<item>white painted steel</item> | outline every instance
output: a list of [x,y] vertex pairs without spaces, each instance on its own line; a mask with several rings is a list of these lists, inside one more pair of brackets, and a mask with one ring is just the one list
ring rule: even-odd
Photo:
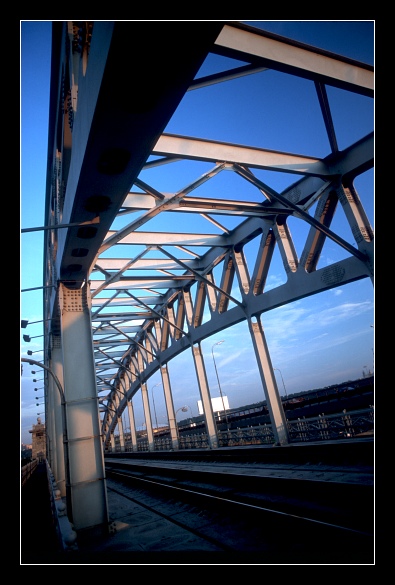
[[[133,450],[138,450],[132,400],[141,392],[149,450],[155,449],[147,386],[148,379],[157,372],[161,372],[173,449],[179,448],[168,364],[184,350],[193,356],[211,449],[219,445],[200,341],[244,320],[248,322],[276,443],[288,443],[284,413],[260,317],[274,308],[366,277],[373,281],[374,235],[352,180],[374,166],[374,132],[339,152],[325,87],[331,87],[373,98],[374,72],[370,66],[237,23],[178,21],[165,21],[151,34],[155,23],[126,21],[83,23],[54,21],[46,217],[46,225],[89,223],[84,226],[45,230],[44,337],[47,360],[64,379],[69,442],[70,484],[73,518],[78,529],[107,527],[106,499],[102,450],[115,447],[114,432],[121,434],[123,443],[122,413],[128,409]],[[330,147],[325,157],[274,151],[263,147],[163,132],[188,91],[200,92],[212,84],[266,74],[272,68],[279,74],[313,80]],[[148,172],[161,165],[171,165],[175,177],[180,164],[197,170],[173,192],[145,178]],[[55,444],[51,464],[62,483],[58,404],[52,399],[45,419]],[[199,69],[211,52],[244,62],[241,67],[197,79]],[[275,248],[280,253],[286,277],[285,283],[268,291],[265,286]],[[230,172],[248,191],[233,199],[222,189],[217,191],[215,179]],[[341,248],[345,259],[322,268],[318,261],[326,240]],[[298,255],[288,224],[289,217],[308,226],[302,252]],[[281,193],[261,180],[261,171],[287,174],[291,181]],[[346,239],[329,227],[339,208],[346,218],[353,238]],[[243,248],[253,240],[257,249],[249,270]],[[142,56],[146,50],[157,55],[148,67]],[[62,364],[52,341],[61,338]],[[84,38],[84,49],[79,54],[73,41]],[[188,230],[183,219],[194,217],[194,230]],[[74,298],[75,308],[64,306],[65,298]],[[200,196],[201,186],[212,189]],[[120,66],[127,63],[124,75]]]

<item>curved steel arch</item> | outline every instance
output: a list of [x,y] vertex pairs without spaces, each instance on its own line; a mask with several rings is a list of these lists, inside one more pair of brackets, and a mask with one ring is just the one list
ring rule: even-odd
[[[231,243],[213,248],[197,261],[191,261],[183,275],[189,275],[188,282],[182,286],[169,289],[161,305],[156,305],[152,319],[146,319],[130,347],[123,355],[117,377],[125,368],[127,372],[131,357],[146,351],[151,357],[143,361],[144,369],[136,371],[136,378],[114,412],[109,425],[103,425],[107,441],[127,403],[141,387],[163,364],[170,361],[181,352],[208,337],[240,322],[260,315],[274,308],[317,293],[367,277],[372,278],[373,240],[371,228],[366,220],[359,226],[365,235],[358,248],[351,251],[349,257],[336,263],[332,266],[316,269],[324,238],[329,237],[348,251],[350,246],[345,246],[339,237],[323,226],[321,231],[315,224],[310,229],[301,258],[296,257],[291,236],[282,218],[291,216],[298,217],[298,211],[286,209],[283,214],[267,205],[262,219],[254,217],[246,220],[227,237]],[[350,200],[346,195],[352,193],[352,203],[359,202],[358,197],[352,186],[345,188],[337,177],[333,182],[320,181],[320,204],[315,215],[323,222],[327,221],[322,209],[327,208],[330,215],[339,200]],[[288,279],[285,284],[265,292],[263,280],[269,269],[274,246],[280,247]],[[249,272],[243,252],[244,244],[253,240],[259,240],[252,276]],[[220,286],[216,285],[212,269],[222,267]],[[234,287],[236,277],[241,300],[234,299],[229,291]],[[202,314],[208,308],[212,315],[208,322],[202,323]],[[156,249],[166,257],[166,251],[159,245]],[[194,301],[191,295],[191,285],[196,287]],[[189,318],[184,306],[188,303],[190,307]],[[303,191],[303,184],[291,187]],[[311,196],[309,201],[314,201],[315,197]],[[164,344],[159,339],[167,339]]]
[[[53,65],[52,88],[64,91],[51,100],[50,143],[54,151],[48,168],[47,225],[70,222],[86,224],[46,234],[44,315],[52,319],[46,327],[47,340],[59,331],[59,292],[49,286],[61,283],[71,291],[85,286],[90,309],[98,395],[110,389],[102,422],[103,438],[107,444],[130,400],[150,376],[184,350],[199,344],[202,340],[243,320],[259,325],[260,315],[274,308],[363,278],[373,278],[373,232],[353,182],[357,177],[374,166],[374,136],[371,132],[344,150],[339,150],[326,87],[373,99],[373,67],[238,23],[217,22],[207,23],[168,22],[155,29],[155,36],[142,34],[141,27],[152,34],[152,23],[113,22],[75,23],[54,23],[54,53],[61,57]],[[282,75],[311,81],[320,111],[329,151],[325,158],[164,132],[189,92],[202,92],[203,101],[211,98],[204,90],[218,83],[268,74],[271,69]],[[267,291],[265,284],[275,249],[279,250],[287,282]],[[238,66],[198,77],[199,70],[213,54],[237,62]],[[246,189],[237,197],[209,187],[226,172]],[[320,267],[321,251],[329,239],[341,250],[341,258],[330,266]],[[301,255],[297,254],[289,226],[290,220],[305,224],[307,232]],[[330,227],[338,211],[344,212],[349,229],[348,237]],[[175,190],[160,186],[158,170],[171,169],[178,180],[169,181],[165,172],[165,184],[178,184]],[[150,68],[135,57],[149,50],[157,56]],[[289,176],[289,185],[280,192],[275,175]],[[132,68],[127,75],[118,68],[129,59]],[[274,394],[268,401],[273,409],[281,408]],[[140,27],[138,39],[134,36],[135,26]],[[211,319],[203,319],[206,310]]]

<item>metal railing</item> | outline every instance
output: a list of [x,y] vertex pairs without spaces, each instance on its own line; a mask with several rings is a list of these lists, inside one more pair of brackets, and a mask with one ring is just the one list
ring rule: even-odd
[[291,442],[310,441],[331,440],[361,436],[374,433],[374,408],[349,412],[343,411],[342,415],[329,415],[327,416],[323,414],[311,419],[298,419],[295,421],[288,421],[288,429]]
[[66,497],[61,498],[61,492],[58,488],[56,481],[49,464],[46,459],[46,467],[48,487],[50,498],[52,514],[52,518],[57,536],[59,549],[62,551],[74,551],[78,550],[77,538],[77,534],[74,530],[67,513]]
[[[334,440],[374,434],[374,407],[366,409],[328,415],[322,414],[317,417],[287,420],[289,438],[290,443],[301,442]],[[218,447],[225,447],[275,444],[275,439],[271,424],[259,424],[261,425],[218,431]],[[180,434],[179,441],[179,449],[209,449],[208,437],[206,432],[188,434]],[[174,450],[170,436],[154,437],[154,445],[155,451],[167,451]],[[138,438],[137,451],[141,452],[149,451],[149,444],[147,438]],[[131,442],[127,441],[125,445],[125,451],[134,451]],[[120,444],[116,442],[114,452],[121,452]]]
[[21,469],[21,483],[22,487],[24,486],[31,477],[33,473],[36,469],[38,464],[38,460],[34,458],[34,460],[24,465]]

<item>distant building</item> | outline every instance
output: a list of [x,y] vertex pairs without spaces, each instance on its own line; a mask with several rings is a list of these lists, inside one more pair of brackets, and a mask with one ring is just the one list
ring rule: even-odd
[[46,458],[46,435],[45,424],[42,423],[40,416],[37,419],[37,424],[33,425],[33,429],[28,432],[32,434],[32,459],[37,459],[40,461]]
[[[222,395],[224,396],[211,398],[211,400],[213,412],[222,412],[230,409],[229,404],[228,398],[226,395]],[[200,399],[197,403],[198,411],[200,415],[204,413],[202,402]]]

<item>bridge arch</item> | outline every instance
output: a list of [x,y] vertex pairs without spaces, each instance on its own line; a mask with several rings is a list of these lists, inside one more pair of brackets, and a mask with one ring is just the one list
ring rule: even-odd
[[[344,139],[344,129],[335,124],[331,104],[334,93],[342,99],[337,106],[342,110],[350,96],[373,102],[374,71],[371,66],[237,22],[164,22],[152,34],[154,22],[54,22],[46,208],[44,279],[44,352],[47,366],[63,372],[70,462],[71,505],[78,529],[106,523],[106,504],[96,506],[96,517],[83,508],[87,500],[102,502],[103,484],[102,446],[111,446],[116,428],[122,433],[122,416],[125,411],[133,418],[133,397],[142,392],[150,445],[153,439],[147,381],[160,371],[174,448],[178,447],[170,381],[172,360],[185,351],[192,352],[211,449],[218,445],[201,342],[244,321],[247,325],[277,444],[288,444],[285,416],[264,331],[265,316],[274,309],[367,278],[374,282],[374,233],[356,185],[360,177],[374,170],[373,118]],[[194,119],[200,113],[215,121],[227,104],[218,102],[218,86],[241,92],[243,106],[220,135],[202,136]],[[252,79],[256,79],[263,125],[254,120],[243,130],[252,137],[248,145],[233,138],[233,127],[247,119]],[[264,129],[273,118],[279,133],[291,139],[285,150],[274,149]],[[298,113],[291,118],[283,112],[273,117],[274,102],[281,104],[285,95]],[[281,275],[280,283],[267,283],[274,266]],[[306,144],[308,121],[314,128],[312,146]],[[142,54],[156,55],[148,69]],[[212,67],[212,60],[225,63],[218,73]],[[313,96],[311,110],[305,107],[307,92]],[[196,133],[187,135],[188,121]],[[332,255],[323,255],[330,243]],[[296,240],[296,225],[302,226]]]

